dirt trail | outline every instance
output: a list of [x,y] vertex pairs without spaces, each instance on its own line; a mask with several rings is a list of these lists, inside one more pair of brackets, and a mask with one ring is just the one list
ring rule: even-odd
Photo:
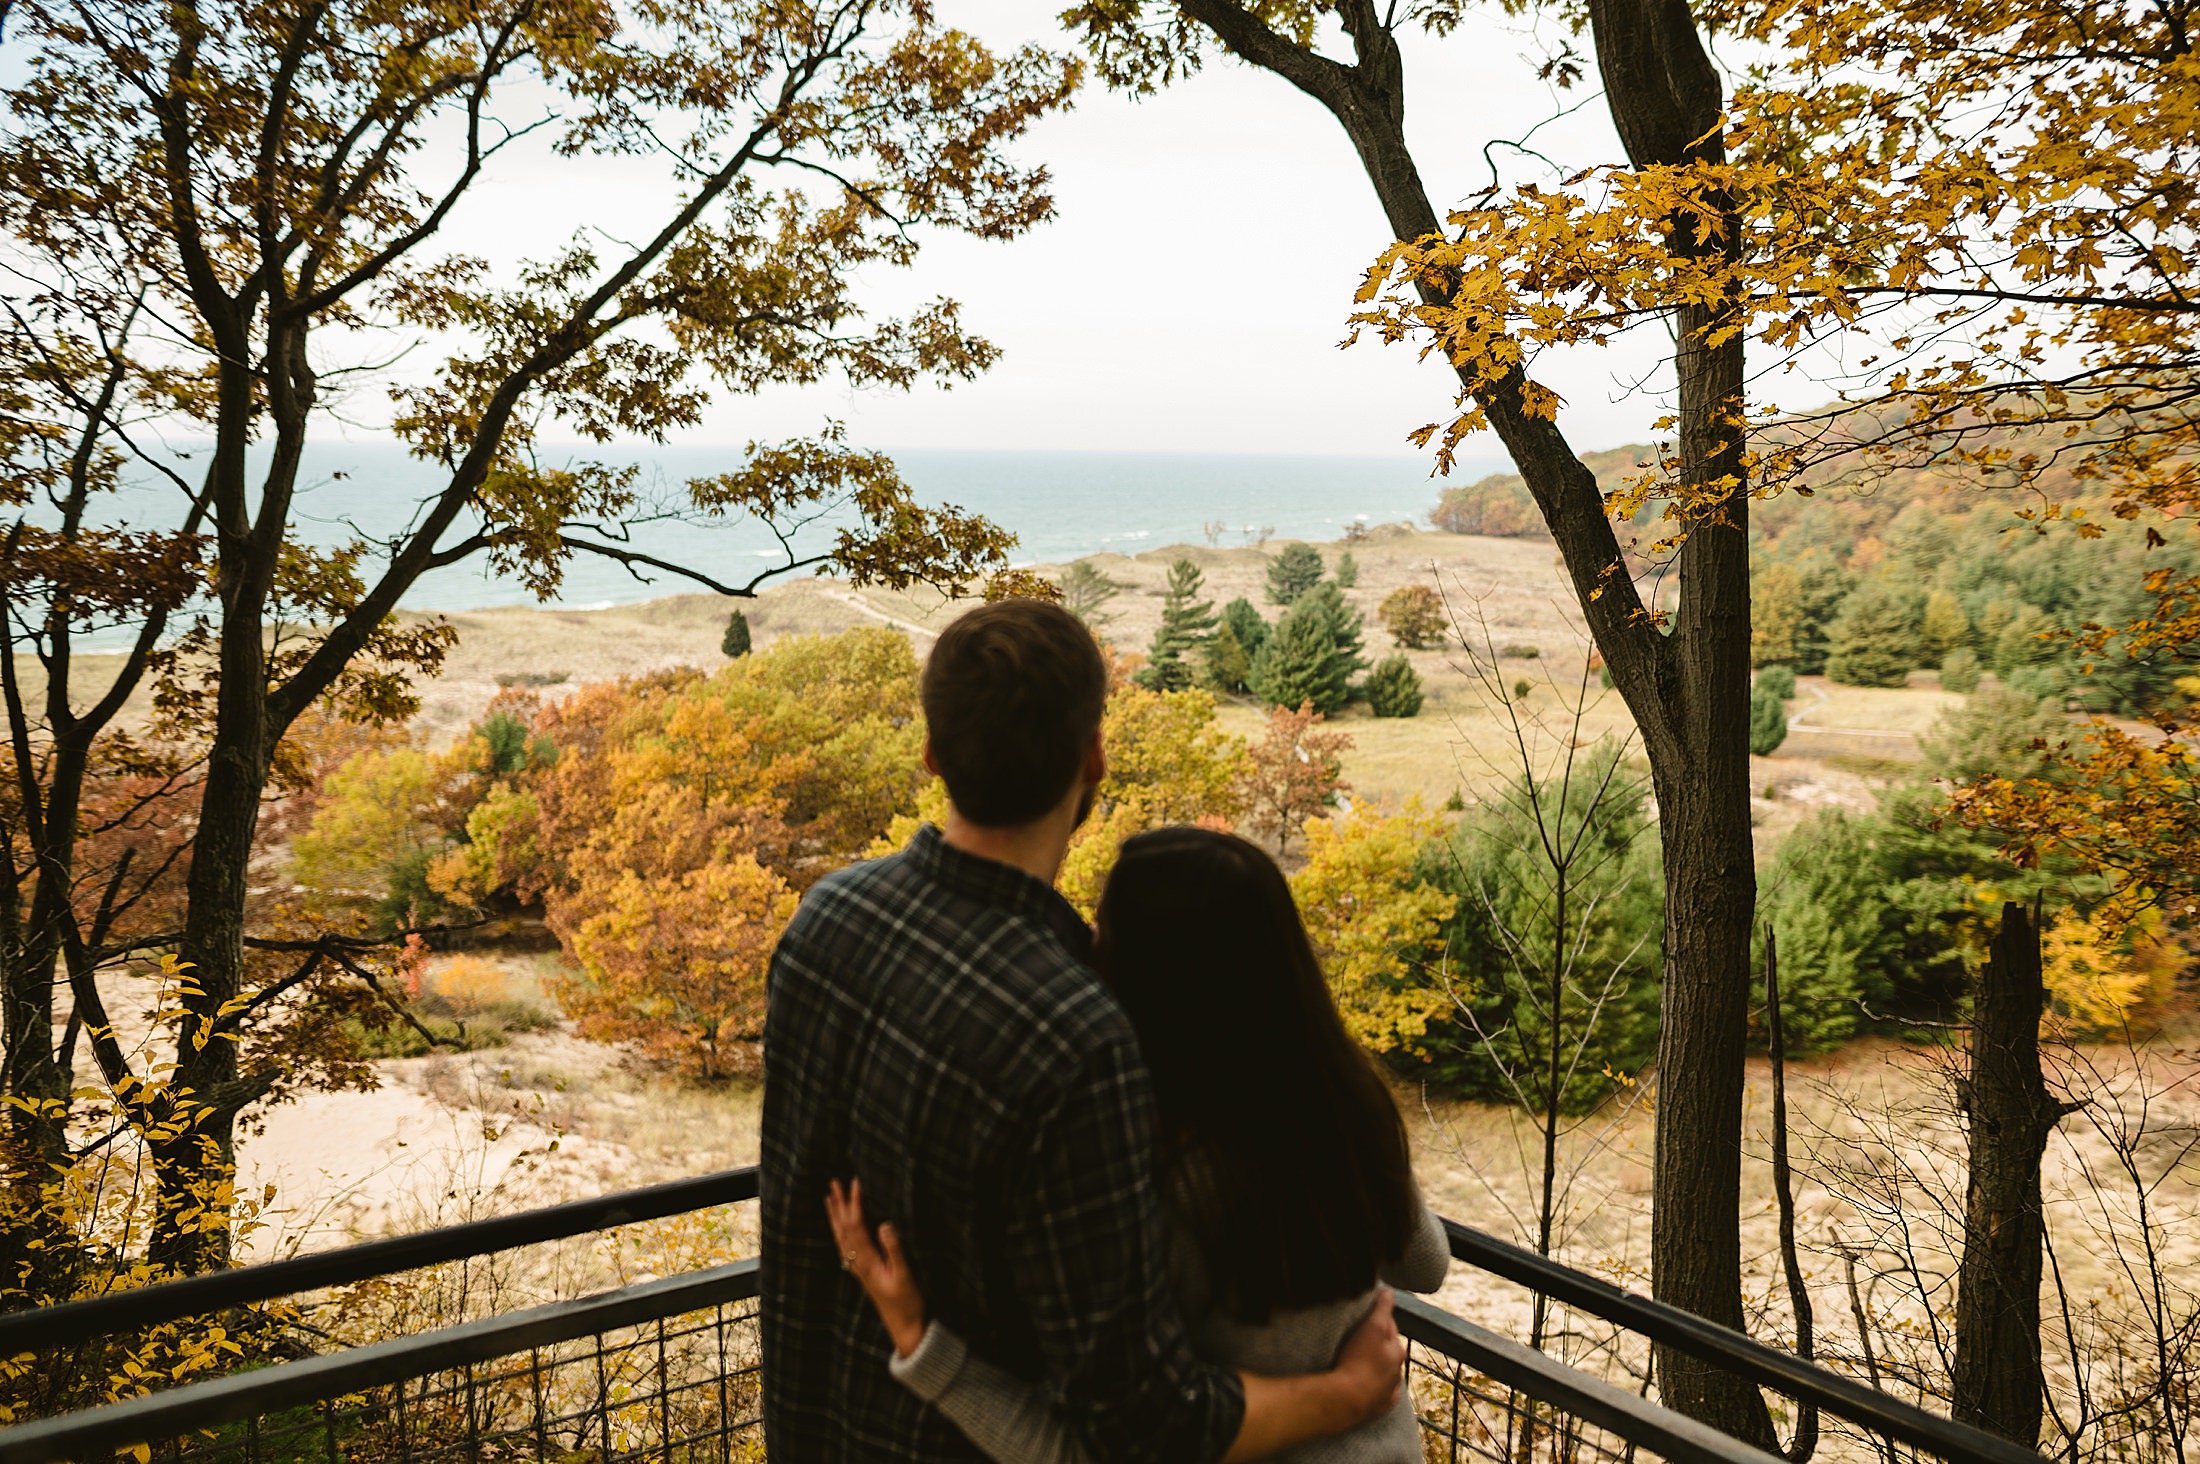
[[893,616],[877,609],[852,592],[828,588],[820,592],[827,598],[848,606],[866,617],[924,639],[936,639],[939,632],[907,620]]

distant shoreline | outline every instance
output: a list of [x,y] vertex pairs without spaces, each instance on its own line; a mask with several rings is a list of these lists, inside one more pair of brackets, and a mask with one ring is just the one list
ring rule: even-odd
[[[985,516],[1018,537],[1010,557],[1018,564],[1058,564],[1100,553],[1137,553],[1176,543],[1199,545],[1209,524],[1222,526],[1215,547],[1244,548],[1265,530],[1273,540],[1335,541],[1354,522],[1427,524],[1446,482],[1468,481],[1498,464],[1463,463],[1449,480],[1433,480],[1427,460],[1406,456],[1215,453],[903,449],[890,454],[920,503]],[[323,441],[307,447],[296,508],[296,537],[301,544],[330,549],[359,535],[374,543],[403,531],[419,498],[437,488],[438,473],[388,441]],[[725,583],[742,583],[785,550],[764,526],[737,516],[720,522],[667,520],[636,527],[630,546],[697,569]],[[400,608],[418,614],[538,607],[522,584],[486,574],[486,559],[478,557],[425,574]],[[687,591],[684,581],[662,573],[643,584],[610,559],[578,552],[566,563],[560,599],[539,607],[566,610],[634,604]],[[724,471],[729,464],[721,448],[613,446],[574,455],[637,468],[650,492],[668,492],[689,478]],[[174,509],[172,487],[150,481],[126,487],[114,513],[139,528],[158,528]],[[796,547],[807,555],[830,547],[832,534],[852,521],[836,513],[803,530]],[[112,649],[128,643],[126,629],[85,640],[85,650]]]

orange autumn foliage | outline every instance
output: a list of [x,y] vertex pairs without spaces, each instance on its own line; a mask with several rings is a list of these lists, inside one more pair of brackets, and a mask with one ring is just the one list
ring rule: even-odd
[[571,931],[570,946],[586,975],[564,983],[560,996],[585,1035],[604,1040],[637,1042],[645,1052],[676,1062],[704,1082],[723,1080],[740,1045],[761,1040],[766,973],[772,949],[799,899],[793,890],[749,852],[721,852],[722,857],[680,873],[647,877],[629,871],[600,893],[596,910]]
[[759,1037],[767,957],[802,888],[858,854],[897,819],[915,812],[922,779],[914,654],[899,631],[870,627],[835,636],[789,638],[705,676],[681,671],[584,689],[539,717],[535,729],[559,751],[523,788],[535,811],[503,836],[504,847],[526,851],[525,887],[539,893],[548,923],[580,968],[559,995],[588,1035],[636,1043],[710,1081],[726,1076],[739,1045]]

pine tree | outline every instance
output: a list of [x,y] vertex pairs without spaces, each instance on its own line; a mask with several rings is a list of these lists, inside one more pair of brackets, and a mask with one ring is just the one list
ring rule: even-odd
[[738,658],[749,653],[752,647],[750,627],[743,612],[735,609],[730,616],[721,644],[722,653],[729,658]]
[[2053,636],[2056,627],[2052,619],[2034,605],[2019,604],[1991,642],[1991,658],[1994,668],[2005,680],[2028,668],[2049,666],[2060,658],[2060,648]]
[[1802,577],[1786,564],[1771,563],[1762,565],[1753,572],[1751,597],[1751,661],[1757,667],[1794,662],[1799,654],[1803,616]]
[[1369,664],[1364,656],[1364,616],[1344,599],[1341,589],[1332,581],[1319,584],[1303,598],[1297,609],[1319,611],[1329,624],[1335,673],[1348,683]]
[[1239,597],[1230,602],[1222,613],[1222,621],[1235,635],[1249,658],[1257,656],[1269,633],[1270,627],[1258,610],[1247,598]]
[[1306,593],[1276,625],[1254,664],[1253,690],[1271,705],[1289,707],[1308,703],[1325,716],[1341,708],[1349,698],[1352,678],[1365,664],[1361,655],[1363,618],[1344,603],[1341,592],[1332,582],[1322,582]]
[[1333,577],[1340,588],[1351,589],[1356,587],[1358,570],[1356,561],[1353,555],[1348,551],[1341,554],[1336,564]]
[[1971,622],[1960,601],[1952,592],[1943,589],[1933,591],[1926,601],[1922,622],[1922,635],[1925,648],[1935,660],[1943,662],[1949,654],[1969,646],[1972,639]]
[[1905,684],[1908,672],[1928,659],[1922,642],[1923,596],[1882,581],[1866,585],[1851,595],[1831,628],[1825,673],[1835,681],[1857,686],[1898,687]]
[[1102,608],[1125,586],[1096,569],[1088,560],[1079,560],[1069,566],[1062,576],[1061,585],[1064,606],[1095,631],[1115,618]]
[[1380,718],[1409,718],[1417,715],[1425,702],[1422,681],[1404,655],[1393,655],[1379,662],[1368,675],[1363,690],[1373,714]]
[[1149,647],[1147,664],[1136,676],[1137,683],[1155,691],[1177,691],[1187,689],[1195,683],[1194,667],[1185,658],[1205,646],[1215,632],[1217,618],[1212,603],[1196,599],[1203,582],[1203,574],[1191,560],[1179,558],[1170,568],[1168,589],[1164,598],[1161,624]]
[[1783,702],[1773,688],[1760,684],[1752,688],[1749,705],[1750,724],[1749,743],[1751,754],[1758,756],[1768,756],[1784,742],[1788,732],[1788,722]]
[[1309,544],[1295,542],[1285,546],[1268,569],[1268,595],[1273,603],[1288,606],[1293,604],[1322,581],[1325,567],[1320,553]]
[[1349,678],[1336,674],[1334,636],[1325,615],[1294,613],[1285,616],[1276,626],[1256,660],[1253,673],[1253,688],[1264,701],[1276,707],[1310,705],[1314,711],[1325,715],[1343,707],[1349,696]]
[[1226,616],[1204,648],[1201,682],[1210,689],[1235,695],[1250,691],[1253,659]]
[[1987,602],[1978,613],[1975,623],[1975,640],[1983,659],[1990,664],[2001,634],[2024,606],[2021,601],[1998,597]]
[[1854,578],[1824,551],[1813,551],[1799,558],[1794,567],[1797,576],[1796,603],[1791,662],[1800,674],[1818,674],[1826,671],[1833,625],[1854,587]]

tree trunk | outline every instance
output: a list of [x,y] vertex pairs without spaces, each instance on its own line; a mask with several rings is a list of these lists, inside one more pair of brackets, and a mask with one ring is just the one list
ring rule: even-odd
[[1968,1122],[1969,1170],[1957,1305],[1953,1409],[1954,1418],[2035,1448],[2042,1420],[2044,1387],[2040,1343],[2044,1227],[2040,1172],[2044,1148],[2064,1109],[2047,1088],[2040,1065],[2039,1028],[2044,1001],[2040,932],[2025,908],[2009,902],[1978,983],[1972,1025],[1969,1076],[1961,1091]]
[[[1658,795],[1667,882],[1653,1189],[1652,1290],[1658,1298],[1742,1331],[1739,1230],[1742,1095],[1756,882],[1748,794],[1749,584],[1744,333],[1731,300],[1682,305],[1675,318],[1683,543],[1678,555],[1679,603],[1669,644],[1668,716],[1644,727]],[[1685,0],[1591,0],[1590,14],[1599,67],[1615,125],[1636,167],[1723,161],[1722,89]],[[1768,1409],[1754,1385],[1663,1345],[1653,1360],[1667,1406],[1766,1449],[1777,1447]],[[1730,201],[1713,195],[1665,222],[1675,255],[1718,256],[1738,247]]]
[[[1598,651],[1643,735],[1660,811],[1667,883],[1653,1216],[1653,1292],[1659,1299],[1737,1329],[1742,1325],[1739,1228],[1742,1090],[1755,885],[1748,793],[1749,576],[1743,333],[1712,345],[1706,330],[1739,323],[1730,302],[1709,301],[1676,312],[1681,478],[1692,504],[1679,557],[1680,603],[1668,636],[1654,627],[1632,585],[1596,479],[1553,421],[1526,410],[1517,374],[1492,384],[1461,371],[1530,490],[1556,542]],[[1443,232],[1404,137],[1403,69],[1395,37],[1371,2],[1344,0],[1337,11],[1357,50],[1353,65],[1319,56],[1272,30],[1236,0],[1177,0],[1240,58],[1279,75],[1326,106],[1354,144],[1395,239],[1416,240]],[[1723,89],[1685,0],[1589,0],[1589,18],[1611,113],[1635,167],[1723,160]],[[1655,1364],[1668,1405],[1765,1449],[1776,1443],[1761,1394],[1740,1380],[1660,1347]],[[1666,221],[1676,253],[1714,253],[1738,247],[1723,199],[1701,205],[1722,214],[1699,236],[1693,216]],[[1425,278],[1419,288],[1431,305],[1450,306],[1452,290]]]
[[[1746,801],[1746,781],[1717,766],[1672,771],[1653,763],[1666,872],[1665,957],[1657,1067],[1657,1118],[1654,1143],[1652,1237],[1653,1292],[1657,1297],[1736,1330],[1745,1330],[1740,1289],[1739,1199],[1741,1171],[1740,1131],[1749,983],[1748,956],[1756,888],[1746,803],[1737,829],[1731,810],[1737,784]],[[1769,1413],[1756,1389],[1732,1375],[1669,1347],[1659,1347],[1653,1364],[1664,1404],[1763,1448],[1774,1445]]]
[[[1680,553],[1681,601],[1670,649],[1679,696],[1678,745],[1651,746],[1666,871],[1665,964],[1657,1070],[1658,1117],[1653,1168],[1652,1283],[1655,1296],[1742,1331],[1739,1230],[1742,1098],[1755,898],[1754,854],[1748,790],[1749,592],[1746,497],[1742,484],[1742,354],[1739,336],[1716,348],[1704,343],[1715,312],[1694,307],[1679,313],[1683,485],[1699,496],[1721,481],[1735,485],[1715,514],[1696,508]],[[1655,1354],[1662,1399],[1677,1410],[1768,1449],[1776,1446],[1768,1410],[1755,1386],[1667,1346]]]
[[220,1025],[243,988],[245,912],[249,869],[271,751],[261,621],[253,609],[231,603],[222,630],[220,700],[187,883],[187,905],[178,957],[184,968],[183,1024],[178,1036],[178,1062],[160,1136],[152,1146],[158,1191],[149,1255],[155,1263],[185,1275],[225,1266],[230,1256],[228,1201],[234,1166],[236,1118],[251,1097],[240,1080],[237,1043]]

